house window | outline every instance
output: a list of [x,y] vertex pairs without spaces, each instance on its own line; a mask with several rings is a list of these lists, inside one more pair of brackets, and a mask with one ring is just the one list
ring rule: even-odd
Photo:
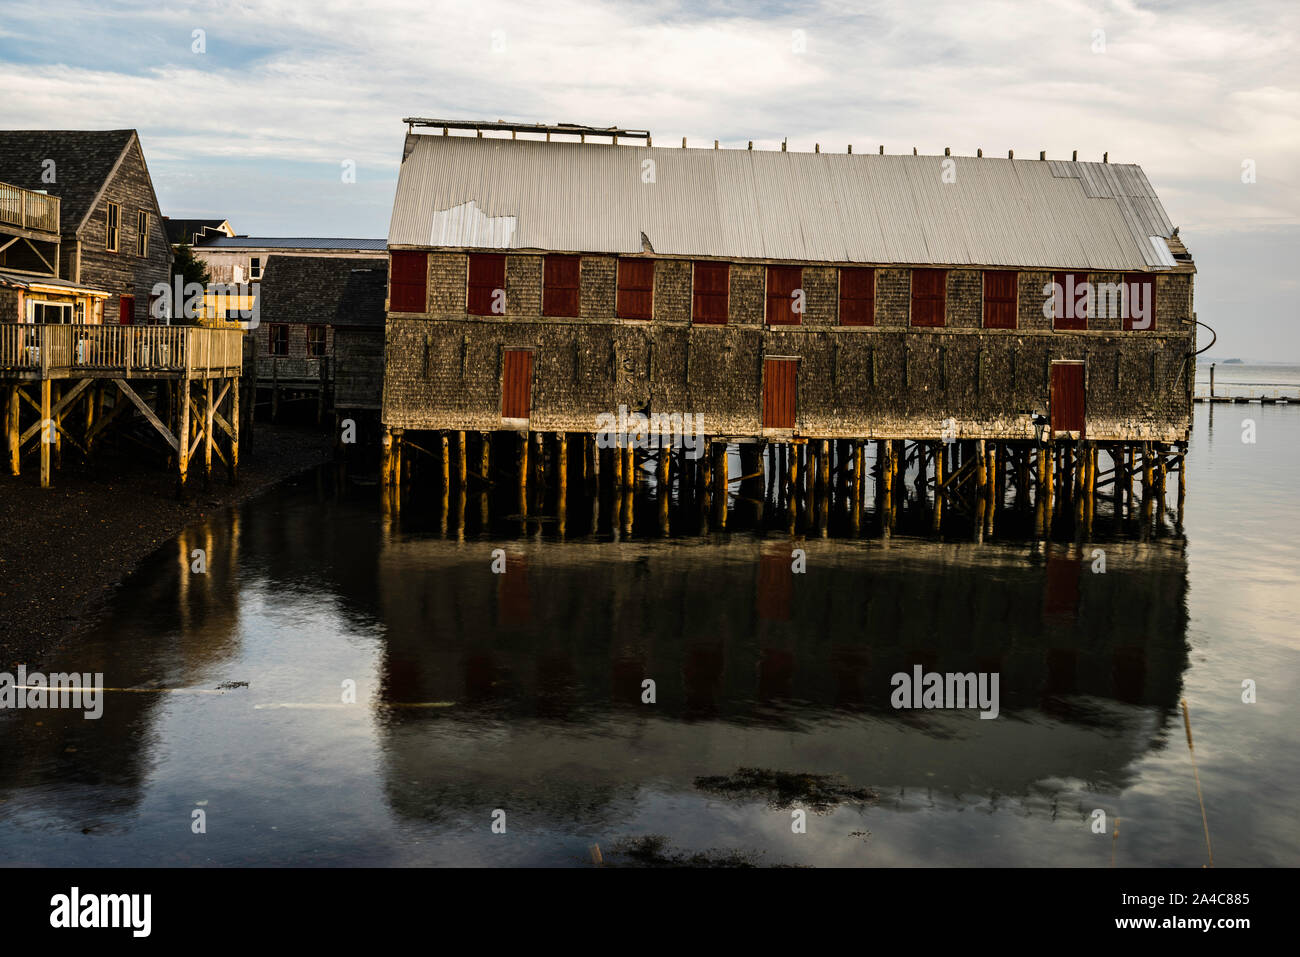
[[115,203],[107,203],[106,236],[106,250],[112,252],[117,252],[119,247],[120,206]]
[[145,210],[139,210],[137,216],[136,256],[143,257],[147,255],[148,241],[148,227],[149,225],[148,214]]
[[289,327],[285,324],[268,324],[268,353],[272,356],[289,356]]
[[1089,274],[1085,272],[1059,272],[1054,275],[1055,287],[1054,291],[1053,328],[1057,330],[1077,331],[1087,329],[1091,298],[1088,283]]
[[616,313],[619,318],[641,320],[648,320],[652,318],[653,301],[654,259],[619,259],[617,267]]
[[1018,272],[1005,270],[989,270],[983,272],[983,287],[984,299],[983,324],[985,328],[1017,329],[1017,304]]
[[427,253],[407,251],[392,251],[391,256],[389,309],[394,312],[427,313],[427,288],[428,272]]
[[945,325],[946,294],[946,282],[947,270],[939,269],[913,269],[911,276],[911,325],[915,327],[941,327]]
[[693,275],[693,322],[701,324],[726,324],[728,314],[729,282],[729,263],[707,262],[694,262]]
[[805,299],[802,286],[802,267],[794,266],[767,266],[766,316],[768,324],[799,324],[804,308]]
[[262,257],[250,257],[249,262],[249,281],[252,282],[260,281],[262,277]]
[[580,315],[580,269],[581,257],[574,255],[545,255],[544,260],[543,287],[543,316],[576,317]]
[[31,320],[36,323],[67,323],[71,321],[73,304],[30,300]]
[[1143,274],[1129,274],[1124,277],[1124,307],[1123,329],[1127,331],[1141,330],[1146,331],[1154,331],[1156,327],[1156,285],[1154,276]]
[[501,254],[475,254],[469,254],[467,312],[471,315],[487,316],[492,315],[505,315],[505,256]]
[[842,326],[874,326],[874,286],[875,270],[871,268],[844,268],[839,271],[839,321]]
[[322,357],[326,355],[327,330],[324,325],[310,325],[307,329],[307,356],[312,357]]

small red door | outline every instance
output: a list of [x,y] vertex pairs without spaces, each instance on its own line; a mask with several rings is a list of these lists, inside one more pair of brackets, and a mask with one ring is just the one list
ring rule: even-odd
[[1078,432],[1080,438],[1085,437],[1085,405],[1084,364],[1080,362],[1054,362],[1051,366],[1051,403],[1050,412],[1052,433],[1069,432]]
[[506,419],[526,419],[530,417],[532,377],[532,354],[531,350],[509,349],[504,352],[502,395],[502,417]]
[[764,365],[763,427],[774,429],[793,429],[795,425],[796,406],[797,360],[791,359],[766,359]]
[[122,295],[119,301],[119,323],[123,325],[129,325],[133,324],[134,314],[134,297]]

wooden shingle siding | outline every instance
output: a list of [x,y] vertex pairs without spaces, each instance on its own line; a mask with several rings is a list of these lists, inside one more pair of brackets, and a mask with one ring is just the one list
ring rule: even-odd
[[549,254],[544,257],[542,312],[544,316],[563,317],[578,317],[580,313],[580,285],[581,257],[576,255],[559,255]]
[[694,263],[692,321],[698,324],[726,324],[728,313],[729,287],[729,264],[723,263],[698,261]]

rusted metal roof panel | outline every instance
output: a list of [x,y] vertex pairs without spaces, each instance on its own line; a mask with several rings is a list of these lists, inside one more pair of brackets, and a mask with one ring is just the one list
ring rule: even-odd
[[645,250],[642,237],[658,255],[831,262],[1060,267],[1123,270],[1167,267],[1149,237],[1170,237],[1173,228],[1144,174],[1137,166],[960,157],[858,155],[771,151],[686,149],[412,134],[407,141],[390,227],[389,245],[637,254]]

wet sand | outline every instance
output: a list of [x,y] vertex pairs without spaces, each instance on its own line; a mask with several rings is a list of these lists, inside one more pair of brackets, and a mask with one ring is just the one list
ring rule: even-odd
[[228,485],[224,466],[215,467],[212,481],[205,490],[200,470],[191,470],[185,502],[177,500],[174,473],[164,470],[150,457],[107,453],[95,469],[72,464],[55,473],[50,489],[39,488],[37,470],[29,467],[21,477],[0,476],[0,670],[22,663],[34,666],[73,639],[101,613],[117,585],[147,556],[193,522],[254,496],[283,479],[327,460],[331,454],[330,437],[310,429],[258,423],[251,439],[242,444],[239,483]]

